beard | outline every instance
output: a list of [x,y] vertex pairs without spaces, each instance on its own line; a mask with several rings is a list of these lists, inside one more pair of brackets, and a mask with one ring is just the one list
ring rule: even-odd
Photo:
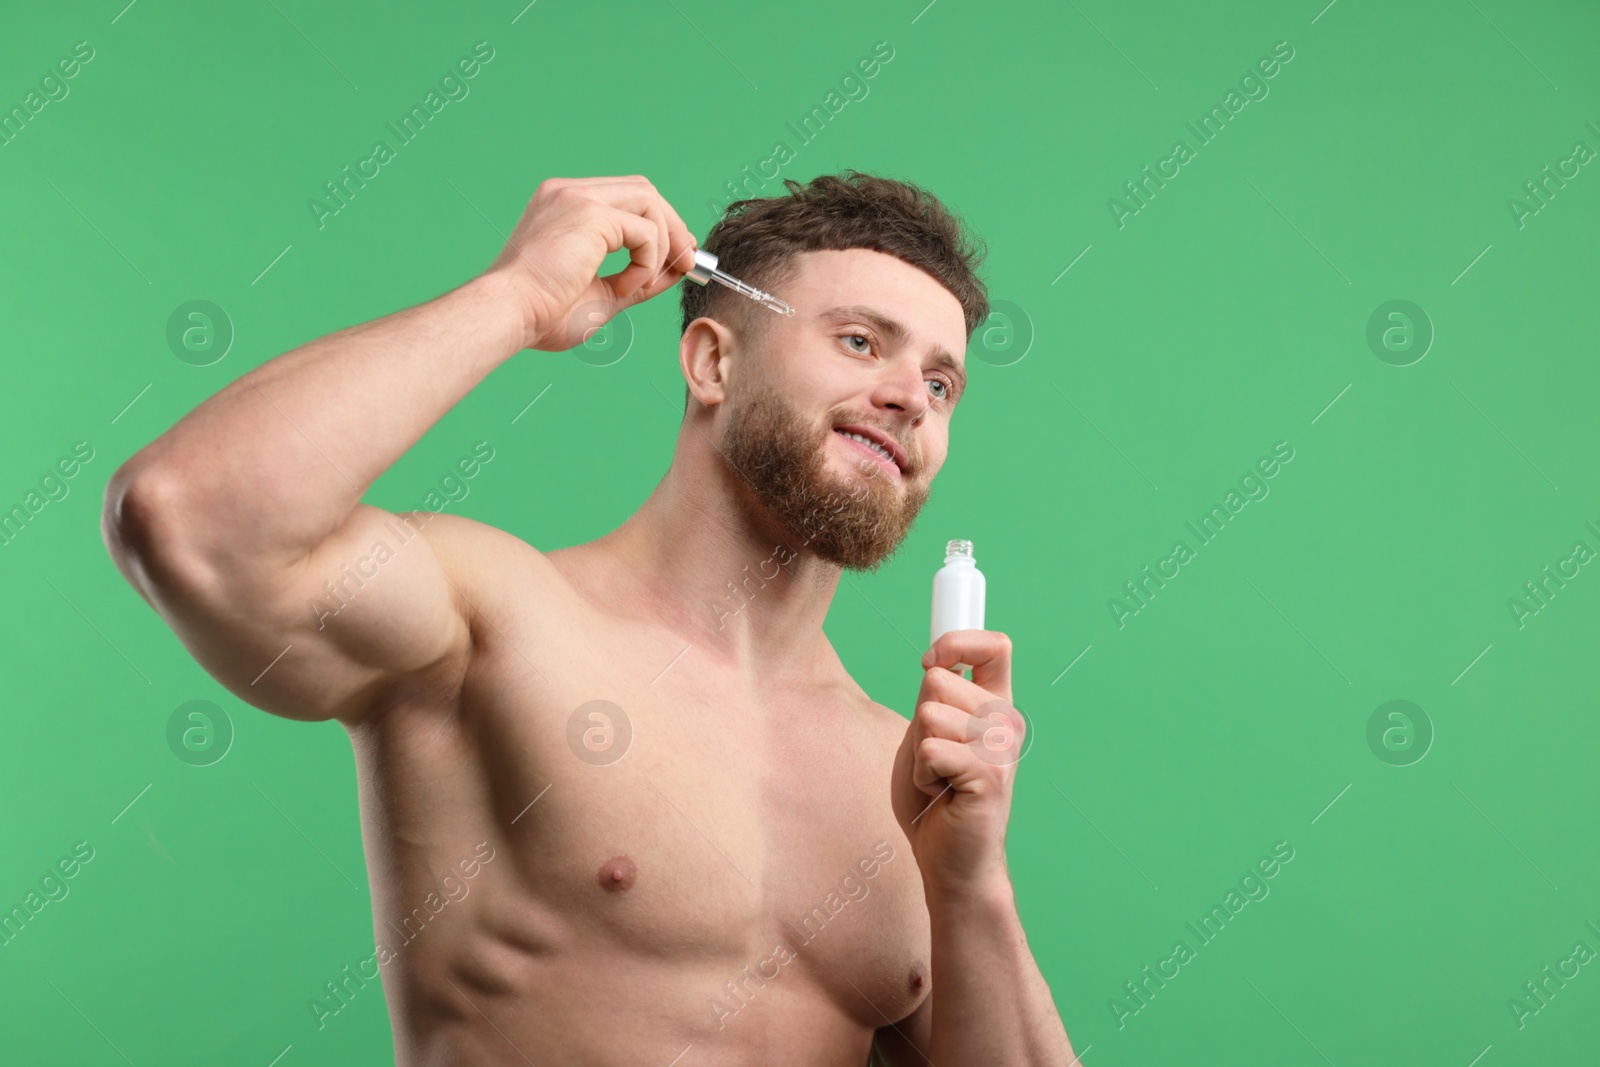
[[[908,467],[899,480],[884,471],[876,461],[862,457],[856,465],[857,474],[838,481],[827,472],[826,447],[835,434],[831,420],[813,424],[768,386],[759,386],[743,406],[731,410],[720,449],[762,510],[802,542],[800,548],[847,570],[875,570],[902,543],[929,495],[929,487],[919,479],[923,464],[915,450],[907,446]],[[849,418],[844,421],[873,426],[873,419]]]

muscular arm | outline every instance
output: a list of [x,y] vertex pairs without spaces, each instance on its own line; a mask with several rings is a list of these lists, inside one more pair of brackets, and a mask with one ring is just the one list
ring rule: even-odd
[[[544,180],[498,259],[484,275],[430,302],[318,339],[271,361],[227,386],[122,465],[107,485],[101,533],[119,569],[215,678],[252,705],[295,719],[360,721],[397,687],[437,699],[462,675],[471,646],[469,604],[421,529],[433,518],[422,512],[399,518],[360,501],[370,484],[495,367],[523,349],[568,350],[618,310],[670,289],[682,276],[695,242],[677,214],[645,178],[636,176]],[[596,275],[606,255],[626,246],[631,262],[613,276]],[[473,554],[456,537],[458,567]],[[441,524],[463,531],[460,519]]]
[[[1027,724],[1011,701],[1011,640],[1002,632],[954,629],[937,638],[923,659],[924,678],[914,716],[905,729],[897,755],[891,793],[897,816],[917,858],[930,919],[932,988],[926,1001],[893,1032],[879,1031],[879,1047],[900,1067],[929,1062],[942,1065],[991,1064],[1009,1067],[1068,1067],[1077,1063],[1048,987],[1026,943],[1005,861],[1005,831]],[[955,666],[972,663],[972,680],[964,679]]]
[[[356,720],[370,707],[383,684],[427,671],[467,647],[466,618],[444,570],[425,536],[413,536],[432,517],[424,512],[401,519],[359,501],[372,482],[493,369],[522,348],[523,322],[499,275],[487,274],[427,303],[311,342],[248,372],[202,404],[121,466],[107,487],[101,531],[121,572],[168,622],[201,664],[233,692],[255,706],[292,718]],[[346,568],[370,575],[357,584]]]
[[928,997],[906,1020],[877,1032],[875,1047],[889,1067],[925,1067],[926,1063],[947,1064],[1045,1065],[1067,1067],[1077,1062],[1046,983],[1029,950],[1009,883],[998,883],[982,894],[967,900],[929,900],[932,942],[932,988]]
[[929,1057],[936,1063],[986,1063],[1066,1067],[1075,1059],[1047,985],[1028,948],[1009,882],[998,882],[983,893],[964,900],[930,900],[934,984]]

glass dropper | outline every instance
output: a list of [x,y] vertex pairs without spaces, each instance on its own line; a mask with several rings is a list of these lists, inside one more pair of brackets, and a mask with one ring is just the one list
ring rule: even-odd
[[714,280],[772,310],[781,314],[793,316],[796,312],[791,306],[772,295],[745,283],[718,269],[718,256],[698,247],[694,252],[694,265],[685,277],[701,285],[705,285]]

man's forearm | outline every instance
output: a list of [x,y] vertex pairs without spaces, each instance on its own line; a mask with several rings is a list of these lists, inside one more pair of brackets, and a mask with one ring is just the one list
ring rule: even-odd
[[1009,882],[997,882],[989,890],[956,900],[929,894],[934,982],[929,1060],[944,1067],[981,1064],[990,1067],[1065,1067],[1076,1062],[1048,987],[1029,950]]
[[256,368],[211,397],[126,463],[118,476],[130,484],[151,471],[184,501],[184,541],[207,555],[271,566],[292,562],[338,527],[359,503],[367,488],[468,392],[523,346],[521,317],[498,276],[489,273],[426,303],[312,341]]

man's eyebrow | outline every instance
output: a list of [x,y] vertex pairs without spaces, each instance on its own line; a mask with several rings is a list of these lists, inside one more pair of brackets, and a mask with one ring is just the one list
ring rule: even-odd
[[[827,308],[821,312],[820,317],[830,321],[842,321],[850,319],[859,319],[867,322],[892,341],[904,344],[910,333],[903,324],[870,307],[863,305],[844,305]],[[964,392],[967,380],[963,365],[945,347],[936,345],[931,352],[931,358],[934,365],[948,371],[957,382],[959,392]]]

